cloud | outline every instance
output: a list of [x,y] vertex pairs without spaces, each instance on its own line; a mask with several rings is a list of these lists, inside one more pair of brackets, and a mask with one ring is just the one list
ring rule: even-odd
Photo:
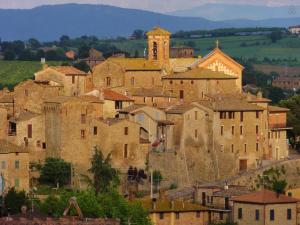
[[[134,8],[162,12],[167,12],[176,10],[181,9],[186,9],[198,6],[202,4],[211,3],[227,3],[246,4],[250,4],[248,0],[183,0],[122,0],[42,0],[0,0],[0,8],[31,8],[42,5],[49,4],[79,3],[94,4],[104,4],[117,6],[129,8]],[[286,5],[298,5],[300,4],[299,0],[251,0],[251,4],[256,4],[273,6]]]

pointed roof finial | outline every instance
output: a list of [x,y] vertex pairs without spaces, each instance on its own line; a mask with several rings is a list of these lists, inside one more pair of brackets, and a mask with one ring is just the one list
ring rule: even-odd
[[219,48],[219,40],[216,40],[216,48]]

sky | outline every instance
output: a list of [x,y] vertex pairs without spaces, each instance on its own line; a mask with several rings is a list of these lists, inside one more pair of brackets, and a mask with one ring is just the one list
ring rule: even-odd
[[229,3],[244,4],[242,3],[251,4],[255,4],[272,6],[291,5],[300,5],[300,0],[245,0],[0,0],[0,8],[31,8],[42,5],[51,4],[77,3],[96,4],[104,4],[118,6],[128,8],[132,8],[141,9],[159,12],[169,12],[178,10],[187,9],[207,3]]

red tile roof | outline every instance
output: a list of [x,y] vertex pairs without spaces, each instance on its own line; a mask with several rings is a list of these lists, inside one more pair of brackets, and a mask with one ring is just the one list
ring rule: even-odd
[[109,89],[105,89],[103,90],[104,98],[105,100],[120,101],[132,101],[134,100],[124,95]]
[[72,66],[57,66],[53,67],[49,67],[57,71],[66,75],[88,75],[83,71],[82,71]]
[[298,199],[292,198],[282,194],[278,194],[269,190],[263,189],[263,190],[256,192],[248,194],[242,195],[235,197],[232,198],[232,201],[237,202],[251,203],[264,204],[271,204],[290,203],[295,203],[299,201]]

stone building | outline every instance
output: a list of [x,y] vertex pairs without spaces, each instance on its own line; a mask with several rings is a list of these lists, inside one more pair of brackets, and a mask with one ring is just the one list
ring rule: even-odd
[[170,58],[190,58],[194,57],[194,49],[192,47],[186,46],[174,46],[170,48]]
[[275,78],[272,83],[272,86],[282,88],[280,89],[289,90],[298,90],[300,87],[300,77],[294,77],[284,76],[280,76],[276,78]]
[[49,67],[45,66],[45,69],[42,70],[34,74],[35,76],[35,80],[37,81],[44,82],[48,81],[50,85],[59,86],[63,86],[63,95],[70,96],[77,96],[81,95],[85,93],[86,85],[87,74],[84,72],[79,70],[74,67],[70,66],[63,66]]
[[151,220],[154,225],[167,225],[174,224],[178,225],[182,224],[199,225],[205,225],[209,223],[208,208],[200,205],[188,202],[180,201],[176,201],[160,200],[162,199],[157,200],[146,200],[142,202],[143,207],[149,211]]
[[297,205],[298,199],[293,198],[267,190],[261,190],[261,191],[253,193],[243,195],[232,198],[233,202],[233,220],[240,225],[272,225],[270,224],[279,225],[297,225]]
[[3,176],[4,180],[4,191],[7,191],[10,187],[14,187],[18,190],[25,190],[27,193],[29,190],[29,172],[30,174],[29,167],[29,152],[28,148],[19,146],[12,144],[6,140],[2,139],[0,141],[0,164],[1,162],[0,171]]

